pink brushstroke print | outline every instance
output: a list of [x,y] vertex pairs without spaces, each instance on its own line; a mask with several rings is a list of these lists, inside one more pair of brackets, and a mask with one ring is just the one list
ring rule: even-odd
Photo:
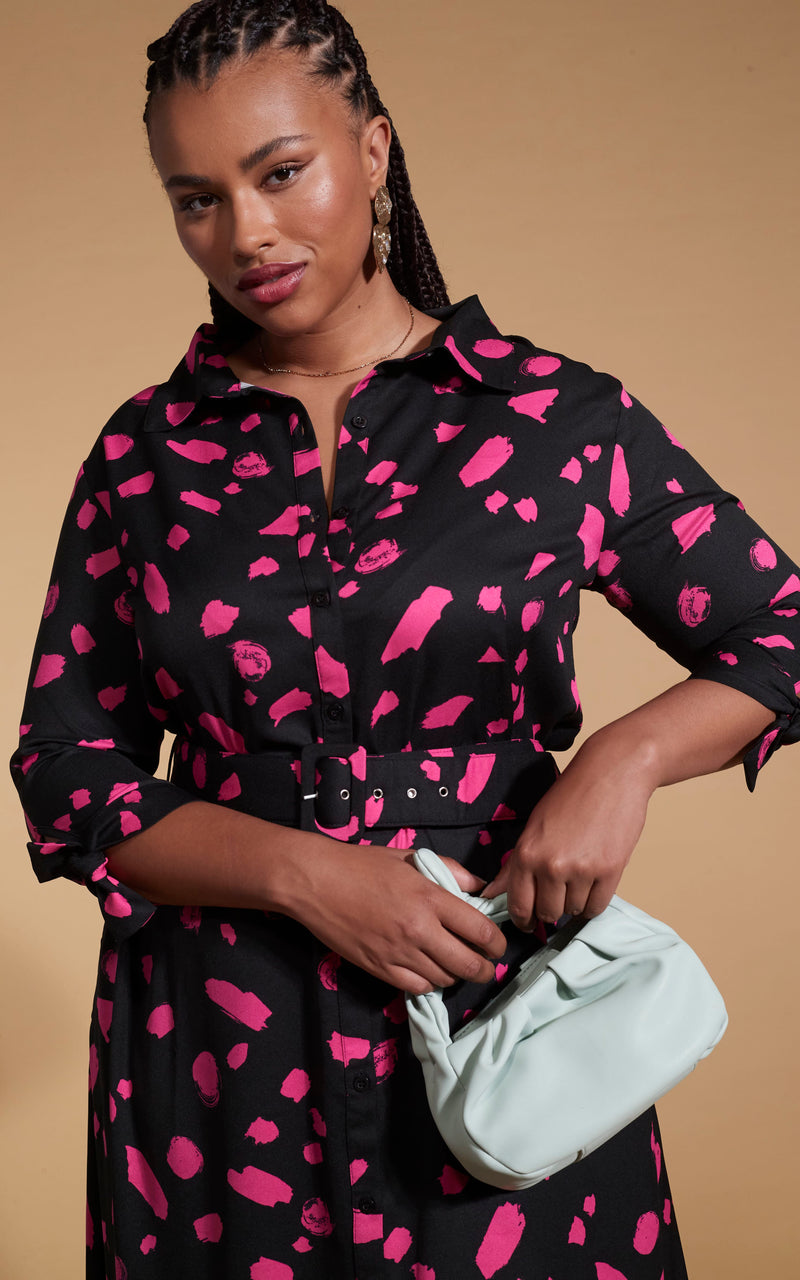
[[474,698],[468,695],[461,695],[452,698],[428,711],[423,719],[421,726],[424,729],[435,729],[454,725],[466,708],[473,702]]
[[361,1060],[367,1057],[371,1051],[371,1045],[368,1039],[356,1037],[344,1036],[335,1030],[332,1035],[327,1041],[334,1059],[341,1062],[346,1066],[353,1060]]
[[213,600],[205,607],[201,620],[201,628],[206,637],[210,638],[227,633],[231,629],[239,615],[240,609],[235,606],[226,605],[220,600]]
[[257,1118],[249,1127],[246,1132],[245,1137],[252,1139],[257,1145],[265,1145],[273,1142],[279,1137],[279,1129],[275,1122]]
[[182,1136],[177,1136],[171,1141],[167,1156],[167,1162],[174,1175],[183,1180],[189,1180],[201,1172],[204,1166],[204,1160],[202,1154],[196,1144],[189,1138]]
[[483,381],[482,376],[472,363],[464,356],[458,348],[453,335],[448,335],[445,341],[445,347],[450,350],[457,362],[464,372],[479,382]]
[[238,754],[244,754],[246,750],[245,742],[241,734],[232,728],[220,718],[208,713],[203,713],[198,716],[198,723],[227,751]]
[[545,415],[547,411],[555,402],[559,394],[559,389],[553,388],[525,393],[509,400],[509,407],[520,414],[528,416],[543,424],[546,422]]
[[222,1220],[216,1212],[202,1216],[194,1221],[193,1226],[198,1240],[203,1243],[218,1243],[222,1237],[223,1229]]
[[291,1186],[277,1176],[266,1171],[252,1166],[247,1166],[240,1171],[229,1169],[227,1175],[228,1184],[241,1196],[261,1205],[272,1207],[280,1203],[289,1204],[293,1194]]
[[468,488],[488,479],[509,462],[515,451],[509,437],[495,436],[484,442],[468,462],[464,465],[459,473],[459,477],[463,485]]
[[168,448],[186,459],[201,464],[209,464],[215,461],[223,460],[227,455],[227,449],[220,444],[205,440],[195,439],[182,442],[176,440],[168,439],[166,443]]
[[170,608],[170,599],[167,585],[159,569],[154,564],[146,563],[143,586],[145,597],[155,613],[162,614],[169,612]]
[[509,1263],[521,1240],[525,1226],[525,1217],[518,1205],[507,1202],[496,1209],[479,1248],[476,1258],[476,1264],[484,1280],[488,1280]]
[[578,535],[584,547],[584,568],[588,569],[598,562],[601,549],[605,526],[605,521],[601,511],[588,503],[585,507],[584,519],[578,531]]
[[586,1229],[583,1221],[577,1214],[573,1219],[568,1238],[568,1244],[583,1246],[586,1241]]
[[407,1228],[397,1227],[392,1230],[385,1240],[383,1252],[385,1258],[396,1263],[400,1263],[411,1247],[413,1240],[411,1233]]
[[208,979],[205,983],[205,990],[210,999],[217,1005],[233,1020],[248,1026],[255,1031],[263,1030],[272,1012],[257,995],[250,991],[245,992],[231,982],[220,979]]
[[713,504],[696,508],[673,521],[671,526],[681,546],[682,554],[689,550],[701,536],[709,532],[716,519]]
[[631,497],[630,481],[624,451],[621,445],[615,445],[610,484],[609,498],[611,507],[618,516],[624,516],[630,507]]
[[298,1104],[310,1091],[311,1083],[308,1073],[303,1068],[293,1068],[281,1084],[280,1093]]
[[410,604],[395,628],[381,656],[381,660],[384,664],[400,656],[408,650],[418,651],[432,629],[440,619],[445,608],[454,598],[449,590],[434,586],[428,586],[419,597]]
[[637,1222],[633,1243],[633,1247],[639,1254],[648,1255],[652,1253],[656,1245],[660,1230],[660,1222],[657,1214],[653,1212],[647,1212],[640,1216]]
[[301,1218],[302,1225],[310,1234],[318,1236],[328,1236],[334,1231],[327,1205],[321,1198],[314,1198],[305,1202],[302,1209]]
[[438,1179],[444,1195],[448,1196],[460,1194],[469,1181],[469,1177],[464,1171],[445,1164],[441,1174]]
[[168,1204],[167,1199],[159,1182],[142,1153],[136,1148],[132,1146],[126,1146],[126,1151],[129,1182],[142,1196],[159,1219],[167,1219],[168,1211]]
[[372,711],[370,724],[373,729],[379,720],[393,711],[399,706],[399,699],[397,694],[390,690],[387,690],[382,693],[375,706]]

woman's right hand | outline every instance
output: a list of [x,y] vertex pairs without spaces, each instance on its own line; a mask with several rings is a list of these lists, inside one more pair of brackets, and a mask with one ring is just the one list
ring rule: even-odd
[[[209,802],[191,801],[108,851],[108,870],[124,884],[158,904],[245,908],[285,914],[305,925],[320,941],[373,975],[411,994],[421,994],[462,979],[486,983],[494,977],[494,962],[505,952],[504,934],[485,915],[416,871],[408,850],[346,844],[319,834],[279,825]],[[451,859],[444,859],[464,891],[479,895],[485,884]]]
[[[427,879],[413,865],[410,852],[378,846],[361,846],[329,841],[324,854],[295,870],[292,898],[283,909],[310,930],[321,942],[374,976],[410,994],[422,994],[464,979],[474,982],[489,982],[495,975],[495,964],[505,952],[506,941],[500,929],[478,910]],[[484,883],[451,859],[443,859],[465,891],[479,894]]]

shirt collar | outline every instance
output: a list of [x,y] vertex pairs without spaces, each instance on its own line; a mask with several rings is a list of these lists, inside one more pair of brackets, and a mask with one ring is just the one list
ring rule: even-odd
[[[429,314],[441,322],[428,348],[409,357],[383,362],[397,368],[423,361],[432,362],[431,377],[454,378],[510,393],[525,380],[523,364],[535,354],[536,347],[526,339],[516,336],[503,336],[491,322],[475,294],[461,302],[431,310]],[[148,403],[143,425],[145,431],[164,431],[193,426],[214,413],[214,401],[246,394],[247,384],[243,387],[229,366],[214,325],[204,324],[197,329],[187,352],[167,382],[141,393],[134,400]]]
[[489,318],[476,294],[463,301],[433,310],[428,313],[441,321],[439,329],[434,333],[430,346],[424,351],[407,358],[408,363],[427,357],[448,358],[454,374],[469,381],[503,391],[514,391],[524,380],[523,362],[536,354],[536,348],[529,340],[515,335],[503,336]]

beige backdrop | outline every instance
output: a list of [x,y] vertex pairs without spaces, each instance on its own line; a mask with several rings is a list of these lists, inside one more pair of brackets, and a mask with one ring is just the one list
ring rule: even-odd
[[[477,290],[501,326],[620,374],[788,549],[800,554],[796,500],[800,447],[793,425],[798,362],[797,275],[800,8],[795,0],[509,0],[349,0],[344,6],[370,53],[373,74],[403,137],[421,206],[455,297]],[[3,292],[6,299],[2,518],[4,522],[3,721],[9,750],[61,513],[78,463],[117,402],[170,372],[205,309],[203,283],[175,243],[168,210],[150,169],[140,126],[145,46],[176,16],[175,0],[4,1],[2,90],[4,103]],[[673,923],[701,952],[727,997],[732,1023],[721,1048],[661,1108],[673,1186],[693,1280],[739,1280],[796,1275],[797,1007],[791,978],[799,884],[795,788],[800,749],[774,761],[751,798],[738,770],[658,794],[624,894]],[[0,1273],[11,1280],[77,1280],[82,1273],[83,1163],[87,1023],[100,921],[94,903],[71,884],[37,887],[27,863],[21,818],[9,785],[0,808],[7,873],[0,947],[3,999]],[[681,673],[611,610],[590,598],[579,637],[579,675],[590,728],[645,699]]]

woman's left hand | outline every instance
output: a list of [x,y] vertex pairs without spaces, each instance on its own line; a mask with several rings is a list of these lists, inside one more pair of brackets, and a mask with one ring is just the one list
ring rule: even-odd
[[607,907],[640,836],[646,816],[648,802],[654,788],[645,764],[609,760],[599,744],[591,738],[535,807],[518,842],[498,875],[482,893],[489,898],[507,890],[510,914],[517,927],[530,932],[538,920],[554,922],[566,914],[595,916]]
[[555,921],[565,914],[598,915],[608,904],[641,834],[650,797],[655,789],[737,764],[744,750],[768,727],[775,714],[742,691],[703,678],[688,678],[590,736],[545,796],[537,803],[520,838],[500,873],[482,892],[489,898],[507,890],[511,917],[523,929],[532,930],[536,920]]

